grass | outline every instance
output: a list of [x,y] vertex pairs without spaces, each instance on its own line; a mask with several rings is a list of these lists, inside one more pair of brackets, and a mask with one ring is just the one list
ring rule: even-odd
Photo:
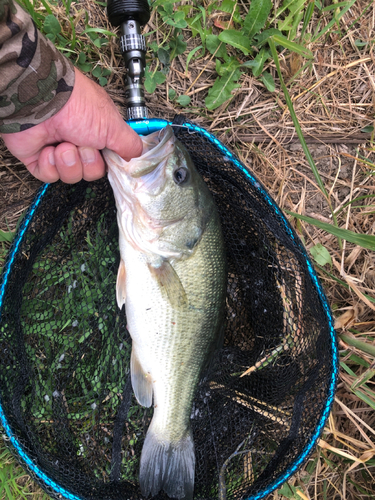
[[[290,481],[271,496],[275,499],[346,499],[375,498],[375,427],[374,348],[375,272],[373,215],[375,194],[372,186],[375,162],[373,135],[373,96],[375,92],[373,55],[374,41],[374,4],[366,0],[325,3],[319,1],[247,2],[224,0],[220,2],[154,2],[151,20],[145,30],[149,47],[146,80],[148,103],[154,117],[171,118],[175,112],[182,112],[215,134],[247,163],[286,212],[314,260],[336,319],[340,352],[340,378],[334,407],[317,450],[307,463]],[[121,66],[121,58],[105,18],[103,6],[91,3],[42,1],[26,2],[33,11],[37,24],[72,61],[106,87],[117,103],[123,105]],[[0,453],[1,498],[43,498],[43,494],[27,478],[2,446]],[[8,215],[8,225],[3,224],[0,234],[0,259],[8,247],[19,216]],[[15,170],[25,185],[31,181]],[[333,142],[338,135],[342,138],[341,144]]]
[[35,500],[48,500],[49,496],[45,493],[41,491],[28,475],[22,467],[16,464],[12,456],[4,445],[3,439],[1,439],[0,444],[0,498],[6,500],[26,500],[32,498]]

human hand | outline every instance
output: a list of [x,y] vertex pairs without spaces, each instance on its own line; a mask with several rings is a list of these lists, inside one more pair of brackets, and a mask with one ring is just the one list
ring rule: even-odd
[[66,183],[75,183],[83,179],[90,181],[97,179],[105,175],[105,166],[104,161],[99,151],[106,147],[115,151],[118,155],[127,160],[142,154],[142,142],[139,136],[126,124],[105,90],[83,75],[79,70],[75,69],[75,84],[70,98],[60,111],[50,118],[31,128],[21,132],[9,134],[1,134],[6,146],[14,156],[24,163],[32,175],[44,182],[54,182],[60,179]]

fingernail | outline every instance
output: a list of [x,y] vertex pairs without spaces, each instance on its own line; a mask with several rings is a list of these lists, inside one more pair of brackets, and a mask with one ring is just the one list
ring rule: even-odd
[[51,152],[48,157],[49,162],[51,165],[55,165],[55,161],[54,154],[55,153]]
[[79,149],[79,153],[82,161],[85,163],[90,163],[94,162],[96,157],[95,150],[92,148],[86,147],[88,148],[83,148]]
[[76,156],[75,152],[71,150],[68,150],[63,153],[62,154],[62,159],[66,166],[73,166],[76,162]]

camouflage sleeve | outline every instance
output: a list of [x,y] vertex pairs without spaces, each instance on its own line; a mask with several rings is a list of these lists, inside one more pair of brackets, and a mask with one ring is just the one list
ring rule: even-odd
[[37,125],[55,114],[62,108],[69,98],[73,89],[74,81],[74,67],[37,29],[31,17],[17,4],[11,0],[0,0],[0,133],[10,133],[22,131]]

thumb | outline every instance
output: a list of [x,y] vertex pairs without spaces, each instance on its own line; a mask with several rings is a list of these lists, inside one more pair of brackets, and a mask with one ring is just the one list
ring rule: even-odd
[[140,137],[123,119],[118,111],[116,110],[117,113],[113,116],[108,128],[106,147],[112,150],[125,160],[128,161],[132,158],[140,156],[142,154],[143,144]]

